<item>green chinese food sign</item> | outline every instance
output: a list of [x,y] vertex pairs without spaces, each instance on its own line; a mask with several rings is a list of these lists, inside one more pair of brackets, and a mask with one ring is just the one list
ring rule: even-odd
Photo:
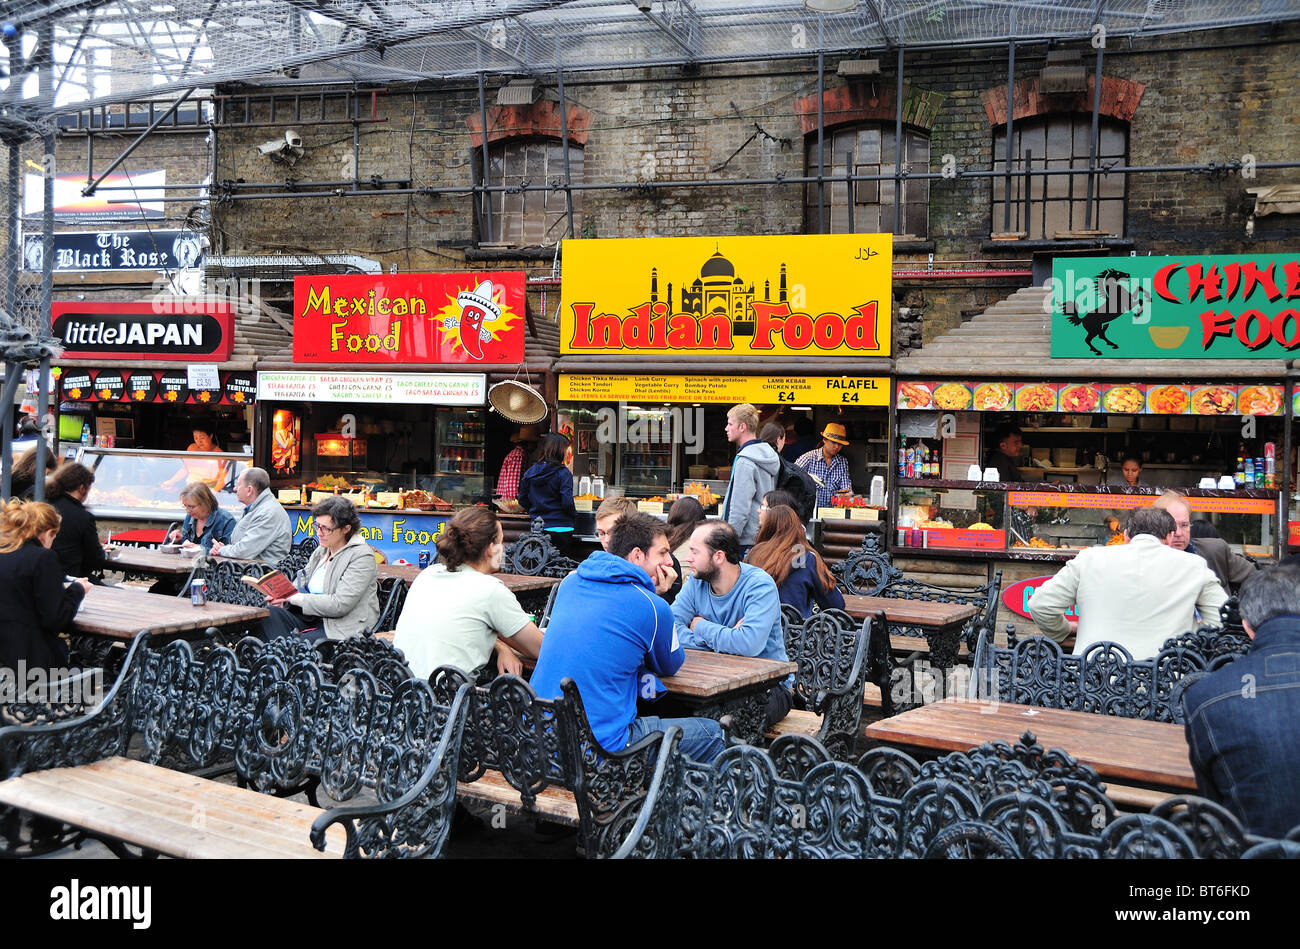
[[1251,256],[1201,256],[1062,258],[1053,261],[1051,356],[1071,358],[1293,358],[1300,349],[1300,258],[1289,253]]

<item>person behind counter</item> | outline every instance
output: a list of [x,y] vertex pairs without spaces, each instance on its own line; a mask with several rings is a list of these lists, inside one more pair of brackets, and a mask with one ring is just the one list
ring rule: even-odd
[[817,483],[816,507],[831,507],[834,494],[845,495],[852,493],[851,480],[846,459],[839,453],[850,444],[845,426],[839,423],[828,423],[822,433],[822,447],[805,453],[797,459],[796,464],[811,475]]
[[451,519],[437,543],[438,562],[420,573],[412,584],[396,627],[393,645],[402,651],[411,670],[421,679],[427,679],[438,666],[452,665],[472,676],[497,653],[497,671],[521,676],[523,669],[515,649],[535,659],[541,649],[543,634],[521,607],[516,597],[495,574],[500,572],[504,548],[502,527],[496,513],[480,506],[461,510]]
[[268,473],[260,467],[249,467],[243,471],[236,481],[235,495],[245,506],[243,515],[233,530],[229,544],[213,540],[210,549],[210,554],[233,559],[250,559],[273,565],[289,554],[292,544],[292,530],[288,515],[269,491],[270,481]]
[[95,571],[102,571],[108,562],[98,534],[96,519],[83,505],[95,480],[94,474],[82,464],[68,463],[56,469],[46,482],[46,496],[61,518],[61,524],[52,548],[62,566],[63,573],[72,576],[85,576]]
[[[218,491],[223,489],[229,476],[229,469],[227,461],[215,459],[198,459],[191,461],[184,461],[180,469],[162,484],[163,489],[169,489],[182,482],[199,481]],[[212,422],[200,419],[192,422],[192,443],[186,447],[186,452],[219,452],[223,450],[217,440],[215,426]]]
[[992,441],[996,448],[987,455],[986,468],[996,468],[998,472],[998,480],[1002,482],[1021,482],[1023,477],[1018,466],[1018,461],[1023,445],[1022,431],[1018,427],[1010,423],[1001,425],[993,432]]
[[519,484],[518,500],[531,517],[542,517],[546,528],[566,528],[570,530],[574,527],[576,515],[573,499],[573,475],[563,462],[570,443],[565,436],[557,433],[548,433],[541,441],[537,460],[524,474]]
[[209,552],[214,542],[228,543],[236,526],[235,518],[227,511],[220,508],[216,497],[208,486],[201,482],[190,482],[180,493],[181,504],[187,512],[180,528],[172,532],[169,539],[173,542],[201,546],[205,553]]
[[506,499],[515,499],[518,495],[520,480],[526,458],[537,446],[538,438],[538,430],[536,425],[525,425],[510,439],[514,446],[503,461],[496,484],[496,496]]
[[60,635],[72,621],[83,598],[92,585],[86,578],[79,578],[65,587],[63,569],[52,547],[60,528],[60,517],[54,507],[43,502],[27,502],[13,498],[0,509],[0,602],[6,607],[0,613],[0,668],[16,670],[20,661],[30,668],[60,668],[68,663],[67,649]]
[[1143,465],[1140,459],[1133,455],[1128,455],[1123,458],[1120,470],[1124,480],[1124,486],[1145,488],[1151,486],[1140,480]]
[[[31,496],[35,485],[36,456],[38,446],[33,445],[21,454],[12,468],[11,479],[11,497],[18,498],[26,498]],[[47,450],[45,459],[46,475],[54,471],[58,466],[60,460],[55,452]]]
[[352,502],[345,498],[331,495],[313,507],[313,528],[320,544],[303,569],[293,581],[299,592],[285,598],[268,600],[272,615],[262,623],[266,640],[297,634],[314,641],[325,638],[338,640],[363,636],[380,617],[377,590],[378,567],[373,552],[362,535],[360,519]]
[[780,603],[794,606],[805,619],[812,615],[814,603],[822,609],[844,609],[845,602],[829,569],[816,550],[809,546],[804,526],[793,509],[785,505],[777,505],[769,508],[759,532],[757,541],[745,561],[765,572],[776,582]]

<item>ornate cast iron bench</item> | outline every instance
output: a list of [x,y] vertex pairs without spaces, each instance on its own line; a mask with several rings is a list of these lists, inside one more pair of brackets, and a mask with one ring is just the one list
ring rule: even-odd
[[855,764],[834,760],[820,743],[804,736],[783,736],[767,753],[750,746],[730,746],[711,766],[701,766],[677,754],[672,757],[663,789],[647,817],[615,853],[619,857],[770,858],[965,858],[993,856],[1019,858],[1101,858],[1240,857],[1256,848],[1261,856],[1273,856],[1278,848],[1246,833],[1226,809],[1191,796],[1172,798],[1151,815],[1120,815],[1094,771],[1058,749],[1045,751],[1028,731],[1015,746],[999,741],[923,763],[886,746],[867,753]]
[[805,622],[796,611],[783,608],[782,615],[787,656],[800,667],[795,677],[794,692],[796,706],[784,720],[768,729],[767,739],[775,739],[785,734],[802,734],[817,738],[836,758],[846,759],[853,753],[862,713],[861,697],[868,674],[867,649],[870,636],[876,626],[887,639],[887,624],[882,613],[860,623],[841,610],[829,610],[816,613]]
[[[680,733],[674,726],[663,733],[655,733],[617,753],[603,750],[592,734],[576,686],[567,678],[562,684],[564,695],[559,700],[539,699],[525,680],[504,674],[473,690],[469,698],[470,711],[461,749],[458,794],[515,813],[579,828],[579,849],[588,856],[606,856],[614,851],[652,802]],[[435,696],[451,695],[468,683],[463,671],[446,665],[435,670],[430,679]]]
[[[869,533],[864,536],[861,547],[831,569],[837,580],[841,592],[855,595],[882,596],[913,600],[972,605],[979,611],[968,623],[961,636],[961,641],[972,650],[982,629],[994,627],[996,620],[1002,575],[1001,569],[996,571],[992,580],[978,587],[962,589],[945,587],[906,577],[893,563],[878,534]],[[924,640],[925,631],[920,627],[891,623],[891,634]],[[918,641],[915,650],[923,653],[929,650],[923,641]]]
[[[90,714],[56,724],[0,728],[0,822],[7,854],[22,854],[76,839],[77,834],[104,840],[119,857],[141,853],[191,857],[393,857],[438,856],[450,827],[462,734],[469,704],[468,686],[457,690],[439,705],[427,683],[410,679],[389,692],[367,671],[351,670],[338,684],[327,681],[315,661],[289,658],[267,647],[250,667],[240,665],[232,650],[210,644],[205,659],[196,660],[188,643],[178,640],[155,652],[144,635],[135,639],[126,667],[104,702]],[[167,761],[203,767],[231,755],[242,786],[236,787],[159,766]],[[317,790],[346,803],[368,788],[376,801],[319,809]],[[131,737],[142,735],[147,761],[126,757]],[[305,790],[310,806],[275,796]],[[65,828],[57,833],[38,829],[52,822]]]

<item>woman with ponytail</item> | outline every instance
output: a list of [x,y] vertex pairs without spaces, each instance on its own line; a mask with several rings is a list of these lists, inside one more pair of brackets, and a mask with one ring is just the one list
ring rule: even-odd
[[522,665],[514,650],[536,658],[543,635],[510,590],[494,574],[500,572],[504,547],[502,530],[496,513],[482,506],[462,509],[445,526],[437,545],[439,562],[422,572],[412,584],[395,631],[394,646],[402,650],[411,669],[418,677],[426,678],[440,665],[454,665],[473,677],[497,653],[497,668],[502,673],[521,674]]
[[42,502],[25,502],[15,499],[6,503],[0,511],[0,622],[0,668],[16,669],[20,661],[30,668],[64,667],[68,661],[67,650],[59,635],[71,622],[90,584],[84,577],[64,586],[64,572],[52,547],[60,526],[60,517],[53,507]]

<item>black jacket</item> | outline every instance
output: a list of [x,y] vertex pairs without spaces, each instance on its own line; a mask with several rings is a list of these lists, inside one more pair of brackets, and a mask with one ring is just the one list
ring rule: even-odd
[[13,552],[0,554],[0,602],[5,606],[0,612],[0,667],[15,668],[20,659],[32,668],[64,667],[68,659],[66,649],[58,634],[70,625],[84,594],[80,583],[64,587],[64,572],[55,553],[32,540]]
[[63,573],[75,577],[86,577],[90,572],[103,569],[108,563],[100,541],[94,516],[77,500],[65,495],[52,502],[53,506],[63,519],[52,549],[62,565]]

